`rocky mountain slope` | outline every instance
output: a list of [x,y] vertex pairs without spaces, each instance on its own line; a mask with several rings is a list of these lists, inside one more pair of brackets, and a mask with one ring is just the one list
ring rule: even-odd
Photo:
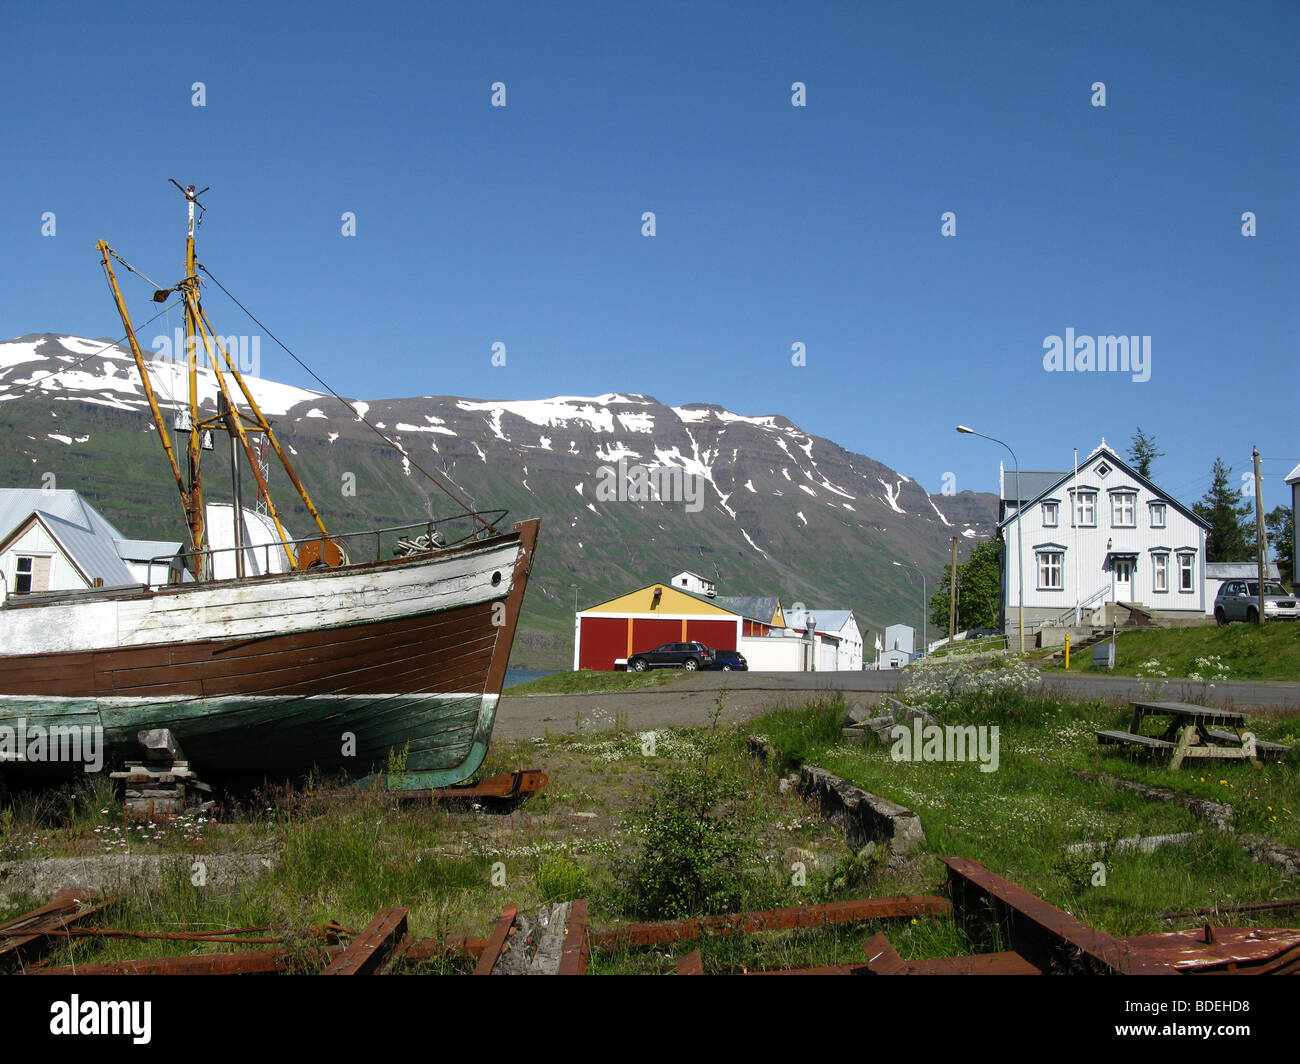
[[[570,660],[574,589],[579,607],[689,568],[717,582],[720,595],[768,594],[822,608],[853,608],[864,631],[898,621],[919,624],[921,592],[916,577],[894,560],[922,566],[934,591],[955,534],[964,546],[992,532],[996,501],[991,494],[930,495],[904,474],[807,432],[779,415],[746,416],[704,403],[671,408],[644,394],[500,401],[434,396],[355,402],[356,410],[400,445],[396,452],[334,397],[253,377],[248,382],[333,531],[449,516],[457,508],[414,467],[431,470],[478,508],[509,508],[514,517],[542,516],[542,539],[514,664],[565,666]],[[129,352],[107,341],[43,334],[0,343],[0,484],[78,489],[130,536],[182,539],[182,515]],[[154,388],[165,411],[186,393],[184,364],[159,357],[152,362]],[[292,533],[306,534],[309,519],[275,466],[271,481]],[[230,498],[225,439],[204,465],[209,498]],[[216,388],[209,371],[200,372],[205,405],[215,409]]]

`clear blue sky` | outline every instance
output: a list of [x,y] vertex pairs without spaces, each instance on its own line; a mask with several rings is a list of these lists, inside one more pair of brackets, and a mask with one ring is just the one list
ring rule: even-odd
[[[1297,142],[1300,137],[1300,4],[1292,2],[704,4],[218,4],[192,10],[183,6],[5,3],[0,19],[6,46],[0,70],[0,336],[46,331],[117,337],[121,332],[92,247],[100,236],[160,283],[181,276],[183,203],[167,179],[210,186],[200,259],[340,392],[363,398],[442,393],[495,399],[643,391],[671,404],[711,401],[746,414],[778,413],[938,489],[950,471],[958,489],[994,490],[1001,447],[953,432],[958,421],[1010,442],[1026,468],[1065,468],[1103,436],[1124,448],[1139,423],[1166,450],[1155,479],[1190,504],[1204,492],[1216,454],[1245,472],[1253,443],[1264,453],[1269,508],[1283,500],[1282,476],[1300,460]],[[1043,338],[1072,328],[1080,335],[1134,334],[1152,337],[1151,377],[1044,372]],[[310,387],[312,381],[265,342],[261,375]],[[207,305],[222,333],[256,331],[213,291]],[[143,317],[148,294],[137,281],[126,290]],[[956,212],[957,236],[940,236],[942,212]],[[657,236],[641,236],[642,211],[656,212]],[[340,235],[342,212],[356,212],[357,236]],[[1259,235],[1242,237],[1242,212],[1254,211]],[[806,83],[807,107],[791,106],[793,82]],[[792,343],[806,344],[807,366],[790,365]],[[506,343],[507,366],[489,364],[495,341]],[[206,84],[206,107],[191,106],[193,82]],[[495,81],[506,84],[506,107],[490,106]],[[1095,81],[1106,83],[1106,107],[1091,106]],[[45,211],[55,212],[56,236],[40,235]]]

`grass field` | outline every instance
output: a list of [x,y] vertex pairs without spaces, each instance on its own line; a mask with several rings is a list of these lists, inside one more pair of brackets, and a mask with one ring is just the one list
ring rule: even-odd
[[683,675],[682,670],[670,669],[657,669],[641,673],[594,670],[586,670],[558,672],[508,688],[505,695],[581,694],[614,692],[652,688],[664,685]]
[[[751,763],[739,731],[671,730],[657,732],[649,753],[645,734],[617,731],[495,744],[481,775],[534,766],[549,773],[552,784],[509,812],[497,813],[444,802],[401,803],[381,790],[348,791],[330,783],[251,795],[212,818],[191,815],[168,823],[134,825],[126,819],[118,800],[104,786],[12,798],[5,807],[3,859],[73,855],[160,854],[176,858],[164,872],[124,893],[98,923],[129,931],[269,927],[293,948],[313,941],[303,931],[332,921],[360,930],[381,907],[408,905],[410,933],[418,937],[485,936],[507,903],[535,912],[545,901],[586,897],[595,927],[661,915],[631,908],[628,899],[645,830],[636,818],[671,801],[670,779],[675,772],[703,771],[724,790],[721,816],[745,836],[745,861],[735,877],[743,907],[762,908],[829,900],[855,862],[838,831],[811,813],[796,796],[777,794],[771,776]],[[862,936],[842,932],[776,934],[745,945],[722,943],[707,946],[711,971],[742,957],[807,964],[859,959]],[[62,940],[52,963],[82,963],[171,955],[199,949],[189,942],[124,939]],[[269,853],[277,857],[273,869],[225,889],[194,883],[196,863],[229,852]],[[673,968],[672,950],[596,950],[591,965],[595,972],[642,972]],[[0,921],[44,903],[45,897],[6,897],[0,889]],[[788,864],[798,855],[809,863],[807,878],[795,885]],[[854,879],[855,893],[894,893],[886,879],[866,887]],[[463,960],[425,965],[424,972],[463,971]],[[960,933],[948,927],[931,931],[960,949]],[[203,949],[239,950],[237,944]]]
[[[1127,728],[1128,709],[1103,702],[1077,703],[1061,699],[1014,696],[989,705],[985,715],[934,709],[944,723],[973,723],[999,727],[999,758],[996,771],[982,772],[976,762],[895,761],[884,744],[850,745],[805,713],[775,712],[749,725],[779,747],[917,812],[926,831],[925,853],[971,857],[1087,922],[1118,936],[1171,929],[1158,916],[1162,912],[1296,896],[1296,884],[1275,867],[1250,860],[1237,836],[1254,834],[1293,847],[1300,845],[1300,777],[1294,764],[1217,763],[1210,769],[1197,762],[1176,772],[1157,764],[1134,760],[1095,741],[1094,729]],[[1084,772],[1132,780],[1230,804],[1236,812],[1236,832],[1222,832],[1206,826],[1180,805],[1148,800],[1106,782],[1078,778]],[[1116,850],[1120,838],[1198,832],[1191,844],[1144,853]],[[1257,721],[1260,736],[1300,744],[1300,719]],[[1095,853],[1070,855],[1068,844],[1097,843]],[[1095,861],[1104,865],[1105,886],[1094,885]],[[1276,918],[1274,923],[1294,924],[1293,912]]]
[[[1121,631],[1117,636],[1115,673],[1132,676],[1177,677],[1207,676],[1212,673],[1230,679],[1300,680],[1300,621],[1273,621],[1262,626],[1236,623],[1225,626]],[[1091,647],[1072,657],[1070,672],[1107,671],[1093,669]],[[1065,670],[1062,661],[1042,665],[1046,672]]]
[[[316,780],[294,790],[275,788],[227,802],[216,817],[189,816],[165,823],[132,824],[104,781],[69,791],[12,796],[0,808],[0,861],[65,855],[162,854],[175,858],[165,871],[125,892],[98,920],[101,926],[144,931],[267,926],[293,950],[312,942],[305,931],[333,920],[358,930],[382,907],[409,905],[411,933],[418,937],[485,936],[506,903],[534,912],[544,901],[589,898],[593,927],[664,916],[652,907],[665,882],[703,871],[712,882],[712,911],[804,904],[850,897],[940,893],[946,875],[939,855],[970,856],[1089,923],[1118,936],[1173,929],[1159,914],[1170,910],[1294,897],[1297,885],[1273,865],[1251,861],[1239,842],[1245,833],[1300,846],[1300,778],[1294,765],[1188,767],[1176,773],[1097,746],[1091,730],[1123,725],[1128,712],[1121,706],[988,692],[955,696],[934,710],[941,720],[999,726],[998,770],[981,773],[979,764],[895,761],[886,745],[848,745],[841,734],[842,703],[781,708],[738,728],[670,729],[647,735],[621,730],[495,744],[482,775],[524,767],[547,771],[551,785],[512,810],[499,813],[428,801],[404,804],[380,790],[353,791]],[[905,958],[1005,949],[991,929],[975,941],[952,920],[918,919],[818,930],[714,938],[679,946],[593,952],[591,970],[597,973],[671,972],[681,954],[702,945],[706,971],[860,962],[862,940],[882,929]],[[753,764],[743,742],[748,733],[763,733],[793,762],[810,761],[915,810],[928,836],[922,847],[887,869],[882,851],[864,858],[795,795],[778,793],[773,771]],[[1185,809],[1073,775],[1085,771],[1141,781],[1232,804],[1237,816],[1234,833],[1210,829]],[[56,948],[55,964],[174,955],[201,947],[169,941],[65,939]],[[231,852],[274,854],[274,868],[221,889],[196,882],[195,864]],[[1144,854],[1115,850],[1123,837],[1198,832],[1191,844]],[[1260,737],[1300,743],[1300,719],[1259,721]],[[0,921],[45,901],[45,897],[0,897]],[[1247,918],[1259,926],[1295,924],[1293,914]],[[423,972],[465,971],[460,960],[431,962]],[[1069,855],[1067,844],[1100,843],[1097,853]],[[1097,861],[1105,870],[1105,885],[1096,885]]]

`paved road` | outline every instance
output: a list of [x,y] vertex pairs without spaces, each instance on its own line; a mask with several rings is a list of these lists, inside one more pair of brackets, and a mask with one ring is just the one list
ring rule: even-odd
[[[609,730],[617,724],[635,730],[708,723],[719,692],[725,687],[723,721],[741,720],[780,705],[799,705],[828,692],[841,692],[852,701],[854,695],[887,692],[897,688],[905,676],[902,670],[828,673],[735,673],[707,672],[681,675],[665,686],[639,691],[581,695],[502,696],[495,733],[498,738],[515,739],[568,732]],[[1099,698],[1123,702],[1148,696],[1150,690],[1158,700],[1198,702],[1264,713],[1300,714],[1300,682],[1260,681],[1219,681],[1210,689],[1188,680],[1149,681],[1117,676],[1049,673],[1042,678],[1041,688],[1080,698]]]

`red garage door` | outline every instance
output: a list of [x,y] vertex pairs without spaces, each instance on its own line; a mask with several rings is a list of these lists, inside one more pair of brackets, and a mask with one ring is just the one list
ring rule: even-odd
[[614,670],[616,658],[626,658],[627,618],[611,616],[607,617],[584,617],[580,619],[580,634],[579,669]]
[[713,649],[737,650],[737,624],[735,620],[721,619],[692,619],[687,622],[687,640],[700,642]]
[[[737,649],[737,623],[733,619],[673,618],[628,618],[624,616],[580,617],[580,642],[578,667],[582,669],[613,670],[618,659],[626,659],[632,654],[650,651],[665,643],[698,641],[714,649]],[[629,650],[629,624],[632,628]]]

